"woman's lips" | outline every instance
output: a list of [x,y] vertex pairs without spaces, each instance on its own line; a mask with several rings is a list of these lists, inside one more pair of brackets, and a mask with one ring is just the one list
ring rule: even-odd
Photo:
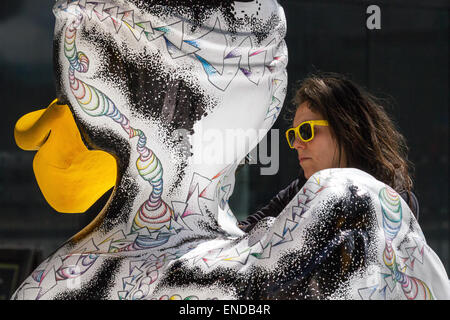
[[311,158],[307,157],[300,157],[299,160],[300,163],[305,162],[303,161],[308,160]]

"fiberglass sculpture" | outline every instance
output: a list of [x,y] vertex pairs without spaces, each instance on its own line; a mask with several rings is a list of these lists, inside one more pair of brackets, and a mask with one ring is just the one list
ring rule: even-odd
[[[37,181],[46,200],[59,212],[84,212],[110,188],[114,188],[109,200],[93,221],[54,252],[25,280],[13,295],[13,299],[403,299],[437,299],[450,297],[448,278],[440,260],[427,245],[419,226],[408,207],[395,191],[364,172],[354,169],[327,169],[314,174],[278,217],[264,219],[248,234],[240,230],[227,202],[234,189],[234,174],[239,163],[271,127],[280,112],[286,94],[287,76],[286,22],[283,10],[276,0],[253,1],[147,0],[59,0],[55,5],[54,63],[57,82],[57,98],[48,108],[28,113],[17,122],[15,133],[17,144],[25,150],[37,150],[33,165]],[[229,132],[240,132],[232,139],[223,139]]]

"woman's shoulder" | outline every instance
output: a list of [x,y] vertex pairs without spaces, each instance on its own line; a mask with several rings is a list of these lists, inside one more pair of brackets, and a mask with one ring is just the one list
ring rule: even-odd
[[366,192],[370,193],[375,198],[379,198],[384,190],[389,189],[389,194],[393,193],[397,193],[409,207],[416,219],[419,217],[419,202],[415,194],[411,191],[398,191],[393,189],[392,187],[377,179],[368,173],[362,170],[354,168],[335,168],[333,169],[327,169],[319,171],[310,177],[305,183],[304,188],[312,185],[316,185],[327,188],[329,193],[332,193],[337,195],[350,186],[355,187],[359,190],[359,194],[362,194]]

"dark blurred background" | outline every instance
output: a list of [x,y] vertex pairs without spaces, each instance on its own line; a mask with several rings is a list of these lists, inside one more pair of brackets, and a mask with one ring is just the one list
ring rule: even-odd
[[[284,142],[284,130],[290,125],[283,119],[297,81],[314,71],[336,72],[345,74],[374,94],[387,99],[390,105],[388,110],[407,139],[410,149],[409,157],[414,164],[414,191],[420,202],[419,222],[429,245],[438,254],[449,273],[448,141],[448,26],[449,8],[448,1],[403,1],[389,0],[376,2],[335,0],[322,1],[282,0],[288,22],[287,43],[289,51],[289,87],[284,109],[273,128],[280,129],[280,168],[277,175],[265,176],[260,174],[261,165],[246,165],[237,172],[236,184],[230,204],[238,219],[242,219],[262,206],[293,180],[298,173],[297,157]],[[54,211],[45,201],[35,181],[32,168],[33,152],[22,151],[15,145],[13,131],[15,123],[22,115],[39,108],[44,108],[56,97],[52,63],[52,49],[54,18],[51,10],[55,0],[3,0],[0,15],[0,94],[4,112],[0,126],[0,299],[7,299],[30,271],[60,245],[90,222],[100,210],[108,194],[84,214],[61,214]],[[381,30],[366,29],[367,8],[372,3],[381,8]]]

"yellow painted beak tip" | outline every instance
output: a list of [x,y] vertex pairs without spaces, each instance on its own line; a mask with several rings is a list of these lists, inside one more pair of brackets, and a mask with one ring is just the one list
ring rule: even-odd
[[45,135],[48,134],[48,130],[46,131],[44,127],[39,124],[39,121],[44,113],[46,109],[41,109],[26,114],[19,118],[15,125],[14,130],[14,136],[16,144],[22,149],[27,150],[38,150],[38,143],[44,139]]

